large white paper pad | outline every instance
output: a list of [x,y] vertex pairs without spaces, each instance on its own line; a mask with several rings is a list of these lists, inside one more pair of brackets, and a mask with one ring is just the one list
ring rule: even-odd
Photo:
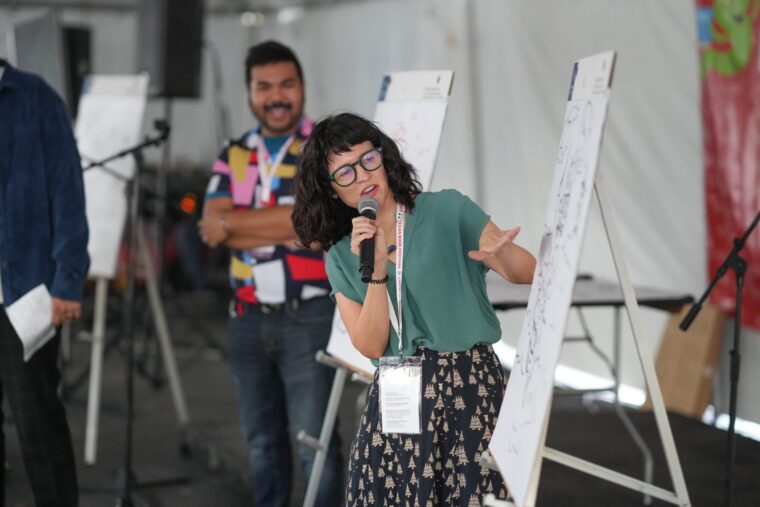
[[615,53],[606,53],[576,62],[566,109],[545,222],[534,278],[516,352],[516,356],[495,430],[489,446],[516,504],[521,507],[526,504],[531,485],[540,462],[545,424],[553,390],[554,371],[558,362],[584,237],[596,173],[604,123],[606,118],[609,85]]
[[[83,166],[87,166],[91,162],[100,160],[139,143],[147,95],[148,75],[105,76],[88,76],[83,88],[75,130],[75,134]],[[86,199],[86,213],[90,232],[88,250],[91,260],[89,276],[96,277],[112,278],[116,275],[117,260],[127,213],[126,186],[134,174],[135,162],[131,156],[126,156],[108,163],[106,168],[94,167],[84,172],[84,180]]]

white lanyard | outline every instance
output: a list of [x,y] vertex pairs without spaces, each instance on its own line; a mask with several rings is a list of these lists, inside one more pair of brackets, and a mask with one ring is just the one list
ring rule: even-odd
[[396,249],[395,253],[396,259],[396,289],[397,313],[394,309],[388,292],[387,294],[389,307],[389,315],[391,323],[397,335],[399,342],[399,355],[403,357],[403,344],[402,333],[403,329],[402,310],[402,293],[403,259],[403,246],[405,222],[405,205],[398,203],[396,214]]
[[261,189],[261,203],[268,203],[271,195],[272,180],[277,170],[281,164],[295,138],[294,134],[289,137],[278,152],[273,162],[270,164],[271,157],[264,143],[263,136],[259,134],[257,138],[258,164],[260,169]]

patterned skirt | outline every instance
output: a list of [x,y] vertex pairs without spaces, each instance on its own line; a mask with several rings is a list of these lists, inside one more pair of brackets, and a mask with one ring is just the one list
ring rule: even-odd
[[377,373],[371,385],[359,429],[351,447],[346,501],[349,506],[397,505],[412,507],[428,507],[446,505],[469,507],[481,506],[484,494],[491,493],[504,500],[507,494],[501,475],[480,465],[480,457],[490,441],[505,391],[505,380],[499,361],[490,345],[478,345],[465,352],[437,352],[422,348],[422,435],[383,434],[381,430]]

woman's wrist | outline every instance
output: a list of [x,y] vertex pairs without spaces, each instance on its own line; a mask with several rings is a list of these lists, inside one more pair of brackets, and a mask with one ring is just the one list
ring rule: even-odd
[[383,267],[376,266],[375,267],[372,273],[372,278],[375,279],[379,279],[383,278],[387,276],[387,266],[381,266]]
[[387,283],[388,281],[388,276],[387,273],[384,277],[380,278],[371,278],[368,283],[370,284],[377,285],[383,285]]
[[387,269],[381,268],[376,266],[371,275],[369,284],[381,285],[387,281],[388,277],[387,273]]

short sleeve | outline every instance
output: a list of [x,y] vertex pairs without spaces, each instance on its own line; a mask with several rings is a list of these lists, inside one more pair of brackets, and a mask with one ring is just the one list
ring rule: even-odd
[[482,232],[491,218],[475,203],[468,197],[455,190],[446,190],[441,193],[446,195],[441,201],[442,209],[457,210],[456,216],[458,220],[458,224],[463,245],[464,251],[477,250],[479,247],[479,242]]
[[341,261],[340,244],[335,244],[328,252],[326,257],[325,268],[331,287],[331,291],[330,296],[335,299],[335,293],[340,293],[345,297],[362,305],[363,300],[356,290],[351,284],[345,270],[345,267]]
[[212,167],[212,175],[207,186],[205,197],[207,201],[215,198],[224,197],[232,197],[230,170],[228,163],[228,150],[224,148]]

